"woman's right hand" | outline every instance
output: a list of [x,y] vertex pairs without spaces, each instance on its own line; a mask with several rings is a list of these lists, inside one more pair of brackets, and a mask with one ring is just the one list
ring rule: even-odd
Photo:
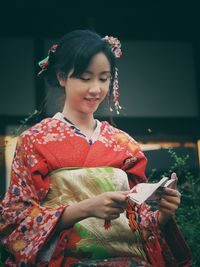
[[125,193],[123,192],[106,192],[86,200],[85,199],[85,203],[87,206],[88,217],[95,217],[107,220],[112,220],[118,218],[120,215],[120,213],[123,213],[125,208],[127,204],[127,197]]
[[64,229],[68,228],[72,226],[76,223],[80,221],[89,217],[95,217],[107,220],[112,220],[118,218],[122,212],[123,213],[127,203],[127,191],[124,192],[106,192],[96,196],[79,202],[72,205],[67,206],[64,210],[56,227],[55,232],[59,232]]

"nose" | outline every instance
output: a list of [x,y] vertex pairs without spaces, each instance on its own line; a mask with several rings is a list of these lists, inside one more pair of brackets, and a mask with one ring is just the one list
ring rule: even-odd
[[101,92],[101,85],[99,81],[93,81],[90,86],[89,91],[91,94],[97,94]]

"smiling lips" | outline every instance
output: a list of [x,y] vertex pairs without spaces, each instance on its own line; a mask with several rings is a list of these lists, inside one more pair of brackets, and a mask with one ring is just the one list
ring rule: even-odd
[[85,98],[83,99],[87,101],[89,105],[95,105],[99,99],[100,98]]

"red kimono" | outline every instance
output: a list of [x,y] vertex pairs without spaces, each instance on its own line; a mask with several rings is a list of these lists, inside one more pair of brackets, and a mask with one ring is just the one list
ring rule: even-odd
[[[35,125],[23,133],[19,138],[12,166],[10,187],[4,197],[0,206],[0,236],[2,244],[11,255],[6,261],[7,266],[36,266],[36,256],[40,250],[47,241],[54,229],[65,207],[65,205],[55,209],[43,207],[41,203],[47,194],[50,186],[49,178],[48,174],[54,170],[65,167],[87,167],[110,166],[123,169],[128,175],[130,187],[141,182],[147,181],[145,174],[145,169],[147,161],[139,146],[135,140],[126,133],[112,126],[107,122],[101,122],[97,121],[97,127],[93,136],[89,139],[78,129],[63,117],[62,113],[58,113],[52,118],[48,118]],[[137,212],[141,214],[139,223],[149,262],[152,266],[178,266],[177,260],[183,263],[183,266],[190,266],[190,255],[182,237],[173,221],[169,222],[166,226],[169,230],[176,247],[181,244],[183,250],[174,252],[170,248],[173,243],[168,235],[165,238],[157,223],[158,212],[152,212],[146,204]],[[55,249],[51,258],[50,263],[43,263],[43,266],[70,266],[66,259],[64,264],[64,250],[67,249],[67,237],[71,234],[72,228],[61,233]],[[42,263],[37,263],[38,266],[42,266]]]

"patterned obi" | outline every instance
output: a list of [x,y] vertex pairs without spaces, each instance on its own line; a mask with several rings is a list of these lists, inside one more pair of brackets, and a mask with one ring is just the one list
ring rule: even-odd
[[[104,220],[99,218],[91,217],[88,218],[76,223],[72,234],[69,239],[69,243],[67,255],[78,258],[88,258],[92,259],[118,257],[136,257],[146,261],[147,259],[145,251],[143,247],[142,240],[139,229],[137,229],[133,232],[129,225],[129,221],[126,216],[126,212],[120,214],[120,217],[111,221],[111,226],[108,230],[104,228]],[[120,169],[109,167],[96,167],[94,168],[64,168],[53,171],[50,175],[50,180],[51,186],[43,204],[43,206],[50,207],[58,207],[61,205],[72,205],[85,199],[90,198],[107,191],[125,191],[130,190],[127,176],[125,172]],[[70,248],[70,238],[74,240]]]

